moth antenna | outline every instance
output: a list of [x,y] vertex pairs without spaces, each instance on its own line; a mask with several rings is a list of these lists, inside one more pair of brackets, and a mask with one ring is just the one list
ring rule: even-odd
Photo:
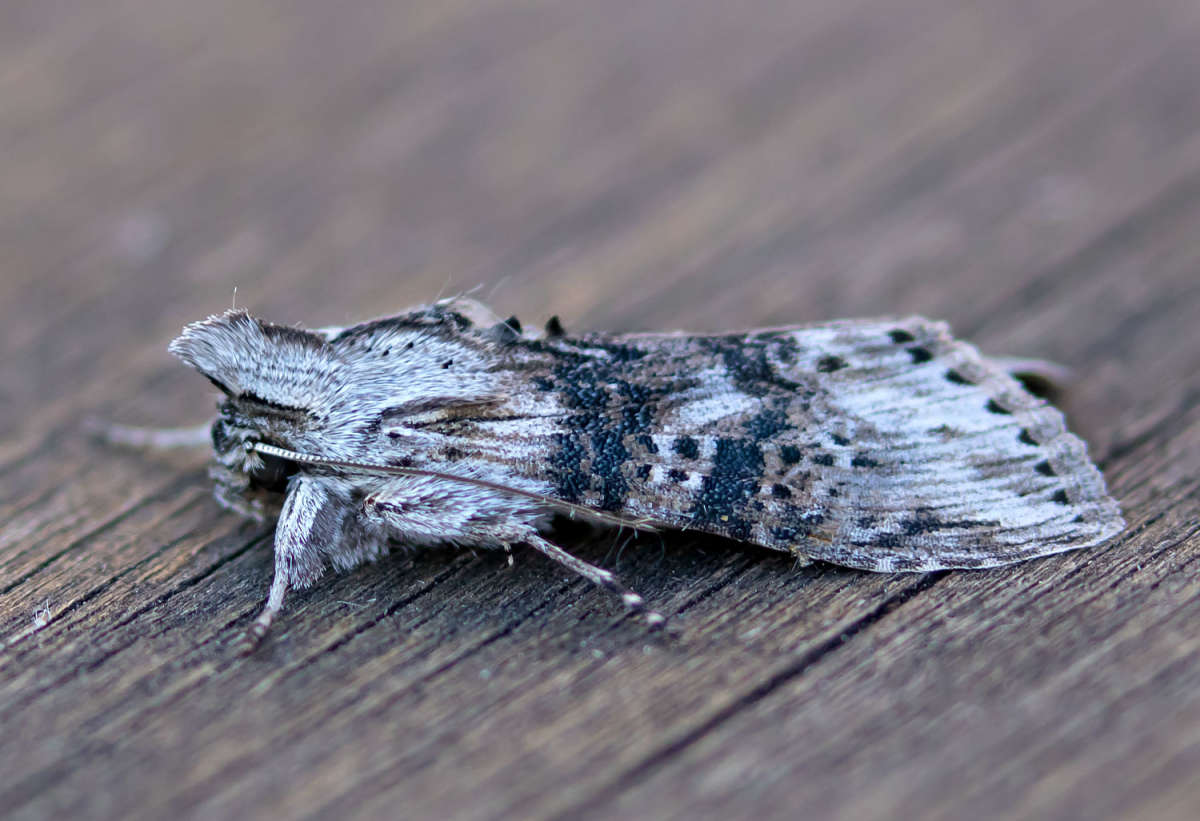
[[168,450],[211,446],[210,424],[181,428],[146,428],[107,423],[97,419],[86,419],[82,425],[85,431],[111,444],[147,450]]
[[264,443],[248,441],[245,448],[256,453],[274,456],[304,465],[322,466],[351,471],[382,473],[391,475],[428,477],[480,487],[532,500],[549,508],[566,514],[572,518],[576,517],[618,526],[626,526],[643,531],[655,531],[654,525],[647,519],[628,519],[551,497],[547,495],[473,477],[469,477],[428,469],[367,463],[329,458],[300,452]]
[[667,618],[657,611],[647,608],[643,597],[636,592],[620,583],[613,573],[582,560],[536,534],[530,534],[523,539],[544,555],[596,585],[619,596],[626,607],[631,613],[640,614],[651,631],[666,628]]

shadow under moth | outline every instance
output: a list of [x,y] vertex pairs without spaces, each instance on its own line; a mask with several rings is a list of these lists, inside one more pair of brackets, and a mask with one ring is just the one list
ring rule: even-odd
[[[415,547],[437,543],[489,548],[526,544],[590,581],[614,592],[655,626],[665,620],[610,572],[583,561],[540,535],[556,513],[634,529],[678,529],[713,534],[852,568],[882,572],[991,567],[1098,544],[1120,532],[1125,524],[1083,442],[1066,430],[1062,413],[1026,389],[1016,375],[1055,375],[1048,363],[992,359],[950,335],[946,325],[920,318],[849,320],[717,335],[670,333],[566,335],[556,317],[540,332],[524,332],[516,318],[501,321],[478,302],[459,297],[351,327],[313,330],[270,324],[237,309],[188,325],[168,349],[211,381],[224,394],[210,429],[216,497],[222,505],[259,520],[276,520],[274,577],[266,605],[247,632],[241,649],[253,649],[280,611],[288,590],[310,587],[330,565],[345,571],[396,546]],[[194,434],[113,427],[109,439],[147,447],[197,443]]]

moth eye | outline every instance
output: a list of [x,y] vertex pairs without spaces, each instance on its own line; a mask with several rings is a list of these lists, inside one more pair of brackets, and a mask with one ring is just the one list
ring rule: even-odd
[[277,493],[285,493],[288,481],[299,469],[299,465],[292,461],[276,456],[267,454],[260,454],[261,466],[249,472],[250,485],[254,489]]
[[218,418],[213,422],[211,430],[211,436],[213,448],[216,453],[221,454],[225,453],[228,449],[230,444],[230,438],[228,432],[228,426],[224,419]]

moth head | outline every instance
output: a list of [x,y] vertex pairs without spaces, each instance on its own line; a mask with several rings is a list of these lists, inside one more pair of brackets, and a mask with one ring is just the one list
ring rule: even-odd
[[168,350],[209,379],[225,395],[211,429],[214,458],[212,473],[220,499],[233,508],[261,520],[279,512],[289,479],[299,471],[296,463],[278,457],[254,452],[253,443],[288,445],[312,426],[317,412],[313,405],[317,398],[328,395],[337,360],[322,336],[299,329],[266,323],[242,311],[234,311],[190,324],[170,345]]
[[278,515],[291,479],[300,472],[300,466],[294,461],[274,455],[254,451],[255,444],[278,441],[282,438],[263,431],[261,423],[243,416],[235,402],[228,400],[222,403],[219,414],[212,424],[211,431],[214,458],[209,472],[214,481],[216,494],[229,507],[261,521]]

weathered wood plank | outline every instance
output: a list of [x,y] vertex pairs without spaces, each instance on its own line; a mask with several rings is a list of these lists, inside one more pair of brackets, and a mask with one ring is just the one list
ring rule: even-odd
[[[1200,7],[1186,0],[988,3],[953,0],[763,3],[752,11],[722,3],[472,4],[107,3],[6,3],[0,11],[0,245],[7,253],[0,284],[0,727],[0,806],[25,817],[288,816],[340,812],[421,818],[836,816],[1191,817],[1200,723],[1196,558],[1200,551],[1200,242]],[[253,659],[236,658],[231,643],[259,607],[270,577],[270,533],[217,510],[198,455],[152,456],[99,447],[78,432],[85,415],[172,426],[204,418],[204,385],[162,352],[181,324],[237,300],[276,320],[321,325],[362,318],[479,284],[499,309],[533,321],[558,312],[570,328],[725,328],[853,315],[916,312],[947,318],[990,351],[1056,357],[1082,376],[1064,401],[1124,504],[1131,531],[1112,547],[987,573],[881,577],[820,566],[795,570],[786,557],[683,534],[625,542],[618,534],[567,528],[560,537],[584,556],[619,570],[683,628],[679,640],[649,638],[601,594],[523,550],[510,571],[501,557],[442,550],[395,556],[293,598],[281,627]]]

